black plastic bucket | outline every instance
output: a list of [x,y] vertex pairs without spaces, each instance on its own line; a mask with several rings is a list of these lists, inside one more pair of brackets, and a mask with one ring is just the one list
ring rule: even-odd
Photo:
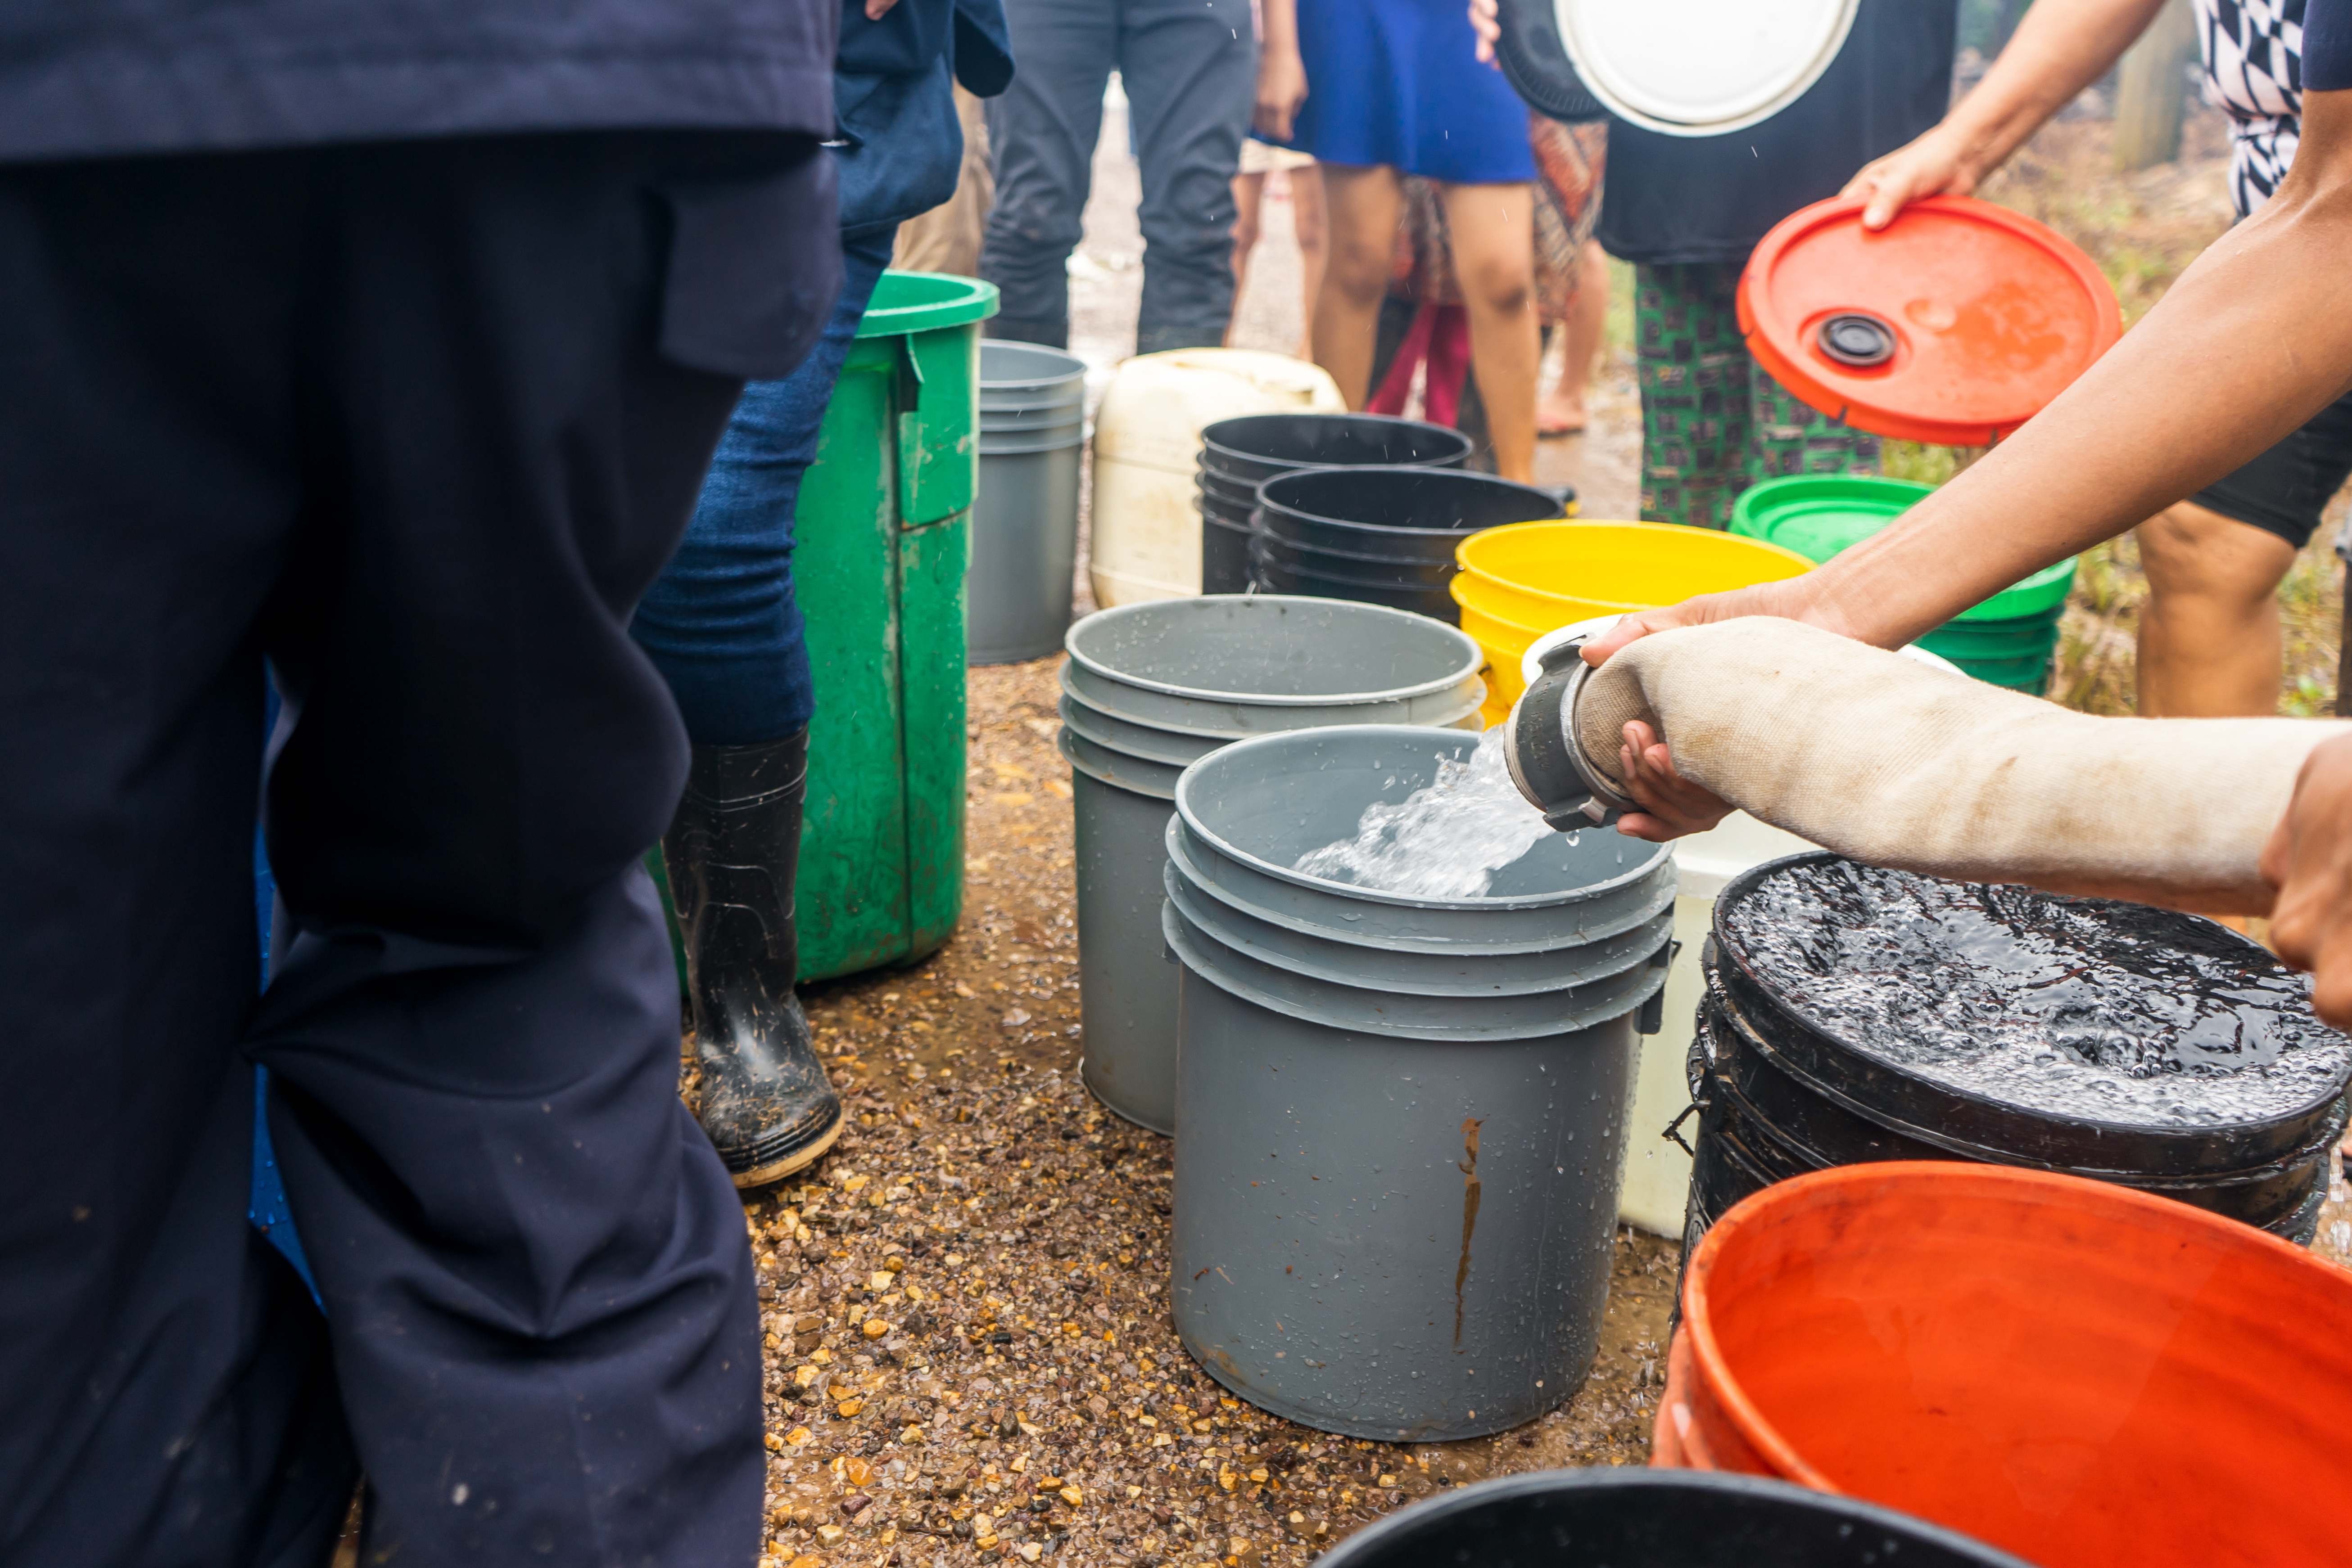
[[1204,594],[1242,592],[1248,583],[1247,544],[1259,482],[1302,468],[1364,465],[1458,468],[1474,449],[1474,443],[1460,432],[1425,422],[1361,414],[1265,414],[1223,420],[1204,427],[1199,458]]
[[1271,557],[1268,540],[1255,537],[1247,546],[1250,569],[1249,586],[1258,592],[1337,599],[1385,605],[1424,615],[1450,625],[1459,625],[1460,607],[1444,588],[1407,585],[1342,574],[1297,569]]
[[1459,468],[1475,448],[1471,438],[1455,430],[1427,422],[1366,414],[1281,414],[1247,416],[1216,422],[1202,429],[1202,469],[1255,484],[1297,468],[1340,466],[1369,466]]
[[1451,578],[1455,548],[1468,533],[1520,521],[1558,520],[1567,515],[1567,503],[1549,491],[1477,473],[1392,468],[1307,469],[1266,480],[1260,486],[1256,528],[1297,546],[1355,556],[1444,563]]
[[1255,508],[1255,482],[1228,479],[1203,470],[1196,479],[1201,492],[1198,505],[1202,522],[1202,593],[1207,595],[1245,592],[1249,583],[1249,544],[1254,533],[1253,517]]
[[1759,1477],[1693,1470],[1612,1468],[1539,1472],[1489,1480],[1418,1503],[1359,1531],[1319,1560],[1325,1568],[1423,1568],[1457,1564],[1488,1568],[2028,1568],[2019,1559],[1950,1531],[1877,1505]]
[[[1794,866],[1837,863],[1833,854],[1816,852],[1764,863],[1734,879],[1720,894],[1703,963],[1708,991],[1689,1061],[1695,1104],[1700,1114],[1686,1240],[1694,1240],[1733,1204],[1768,1184],[1810,1170],[1870,1161],[1938,1159],[2048,1169],[2133,1187],[2232,1217],[2304,1244],[2311,1240],[2328,1186],[2329,1161],[2347,1122],[2344,1071],[2334,1076],[2333,1089],[2256,1120],[2186,1126],[2087,1120],[1967,1091],[1867,1052],[1811,1016],[1743,946],[1730,922],[1740,904],[1768,879]],[[2268,968],[2275,963],[2259,945],[2209,921],[2134,907],[2130,915],[2137,928],[2185,951]],[[2088,900],[2076,908],[2094,914],[2103,906]]]
[[1297,544],[1278,534],[1267,532],[1257,535],[1258,549],[1267,560],[1293,573],[1304,572],[1334,580],[1442,591],[1458,569],[1450,557],[1443,560],[1385,557],[1342,551],[1323,550]]

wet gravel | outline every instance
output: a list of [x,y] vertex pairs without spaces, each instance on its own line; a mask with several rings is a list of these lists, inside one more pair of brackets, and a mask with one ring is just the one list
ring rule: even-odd
[[803,997],[853,1124],[828,1157],[793,1181],[745,1195],[761,1281],[771,1458],[767,1562],[801,1567],[1028,1562],[1156,1565],[1303,1563],[1364,1522],[1444,1487],[1512,1470],[1645,1462],[1675,1255],[1663,1239],[1621,1232],[1610,1313],[1596,1369],[1570,1404],[1518,1431],[1454,1444],[1384,1445],[1333,1436],[1258,1412],[1214,1385],[1179,1346],[1167,1309],[1170,1144],[1104,1110],[1080,1086],[1068,771],[1053,746],[1055,666],[1051,660],[971,672],[967,897],[955,939],[923,964],[805,988]]

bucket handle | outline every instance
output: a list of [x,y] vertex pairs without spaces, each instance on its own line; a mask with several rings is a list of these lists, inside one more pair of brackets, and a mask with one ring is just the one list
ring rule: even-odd
[[1696,1151],[1680,1133],[1679,1129],[1693,1114],[1702,1112],[1710,1102],[1701,1098],[1693,1100],[1661,1133],[1662,1140],[1670,1142],[1680,1147],[1695,1160]]
[[[1643,1003],[1633,1028],[1637,1035],[1654,1035],[1664,1026],[1664,984],[1663,981],[1657,989]],[[1647,967],[1654,969],[1669,969],[1683,946],[1678,941],[1670,939],[1649,960]]]
[[1680,1134],[1679,1128],[1693,1115],[1707,1109],[1711,1102],[1702,1091],[1707,1068],[1713,1062],[1703,1028],[1694,1038],[1686,1057],[1685,1074],[1691,1098],[1690,1102],[1660,1134],[1662,1140],[1674,1142],[1696,1161],[1696,1150]]

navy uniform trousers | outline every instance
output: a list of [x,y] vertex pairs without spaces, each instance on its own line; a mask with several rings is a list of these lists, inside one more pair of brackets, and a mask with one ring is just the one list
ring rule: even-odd
[[[0,168],[0,1562],[20,1568],[321,1563],[363,1471],[368,1563],[747,1564],[758,1548],[763,1461],[757,1310],[742,1215],[728,1177],[677,1096],[679,1000],[656,900],[636,859],[665,828],[684,779],[687,743],[664,686],[624,627],[678,538],[743,374],[782,374],[822,323],[836,275],[830,174],[805,138],[675,133],[535,137]],[[266,656],[299,714],[268,781],[269,848],[298,937],[258,1003],[250,888]],[[273,1074],[269,1126],[325,1311],[246,1222],[255,1062]],[[709,366],[762,331],[798,341],[730,374]],[[797,279],[774,261],[803,231],[825,242]]]

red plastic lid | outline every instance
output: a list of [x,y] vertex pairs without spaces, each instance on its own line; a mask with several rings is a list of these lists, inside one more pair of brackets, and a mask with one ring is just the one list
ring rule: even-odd
[[1913,203],[1876,234],[1861,227],[1862,198],[1834,198],[1803,208],[1770,230],[1751,254],[1737,294],[1739,324],[1754,357],[1801,402],[1866,432],[1941,445],[1984,446],[2015,430],[2088,368],[2121,334],[2119,310],[2110,286],[2084,253],[2052,230],[2014,212],[1975,198],[1937,196]]

